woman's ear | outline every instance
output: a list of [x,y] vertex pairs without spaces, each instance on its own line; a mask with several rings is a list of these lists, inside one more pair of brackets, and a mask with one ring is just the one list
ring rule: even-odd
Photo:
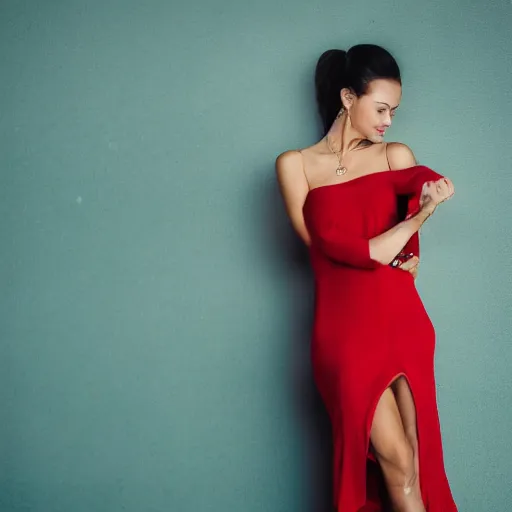
[[341,102],[345,110],[349,110],[353,104],[354,102],[355,96],[353,92],[348,88],[343,88],[340,92]]

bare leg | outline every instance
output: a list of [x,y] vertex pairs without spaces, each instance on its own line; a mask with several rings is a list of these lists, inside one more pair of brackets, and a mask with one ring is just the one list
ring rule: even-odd
[[416,414],[416,410],[413,396],[407,381],[402,375],[392,385],[392,389],[394,393],[403,423],[406,436],[413,449],[415,468],[417,475],[417,480],[418,488],[420,485],[419,459]]
[[392,504],[397,512],[425,512],[417,482],[417,472],[415,466],[413,448],[408,440],[396,398],[391,388],[387,388],[379,400],[373,420],[370,437],[378,461],[382,469]]

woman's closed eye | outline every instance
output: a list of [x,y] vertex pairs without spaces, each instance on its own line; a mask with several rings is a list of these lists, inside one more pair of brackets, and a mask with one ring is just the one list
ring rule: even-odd
[[[385,113],[386,111],[386,109],[378,109],[378,113],[381,114]],[[396,112],[396,110],[393,110],[390,112],[390,116],[393,117],[395,116]]]

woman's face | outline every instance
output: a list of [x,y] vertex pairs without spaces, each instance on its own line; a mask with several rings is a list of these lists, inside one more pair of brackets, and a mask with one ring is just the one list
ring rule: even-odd
[[382,142],[386,131],[392,123],[392,119],[395,113],[401,99],[401,86],[398,82],[388,79],[374,79],[368,86],[367,93],[359,98],[352,94],[346,88],[342,92],[342,100],[344,105],[348,112],[353,128],[365,138],[375,143]]

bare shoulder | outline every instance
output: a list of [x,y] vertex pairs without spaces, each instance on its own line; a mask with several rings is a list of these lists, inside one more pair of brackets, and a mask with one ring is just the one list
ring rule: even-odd
[[299,183],[303,181],[306,182],[304,171],[303,157],[299,150],[287,150],[276,157],[275,168],[278,179],[281,183],[290,181],[291,180]]
[[289,150],[280,154],[276,159],[275,167],[278,183],[287,205],[303,203],[309,190],[309,185],[306,176],[304,168],[303,156],[299,150]]
[[407,145],[399,142],[392,142],[387,144],[386,150],[389,163],[391,169],[396,170],[404,169],[412,167],[418,164],[413,152]]
[[302,160],[302,156],[298,150],[287,150],[277,156],[275,164],[276,168],[276,172],[279,174],[284,172],[285,173],[289,172],[291,169],[299,167],[300,170]]
[[276,166],[277,179],[284,202],[287,213],[295,230],[306,244],[310,245],[310,237],[306,227],[302,210],[306,200],[309,190],[309,186],[304,169],[303,156],[299,150],[290,150],[282,153],[276,158]]

